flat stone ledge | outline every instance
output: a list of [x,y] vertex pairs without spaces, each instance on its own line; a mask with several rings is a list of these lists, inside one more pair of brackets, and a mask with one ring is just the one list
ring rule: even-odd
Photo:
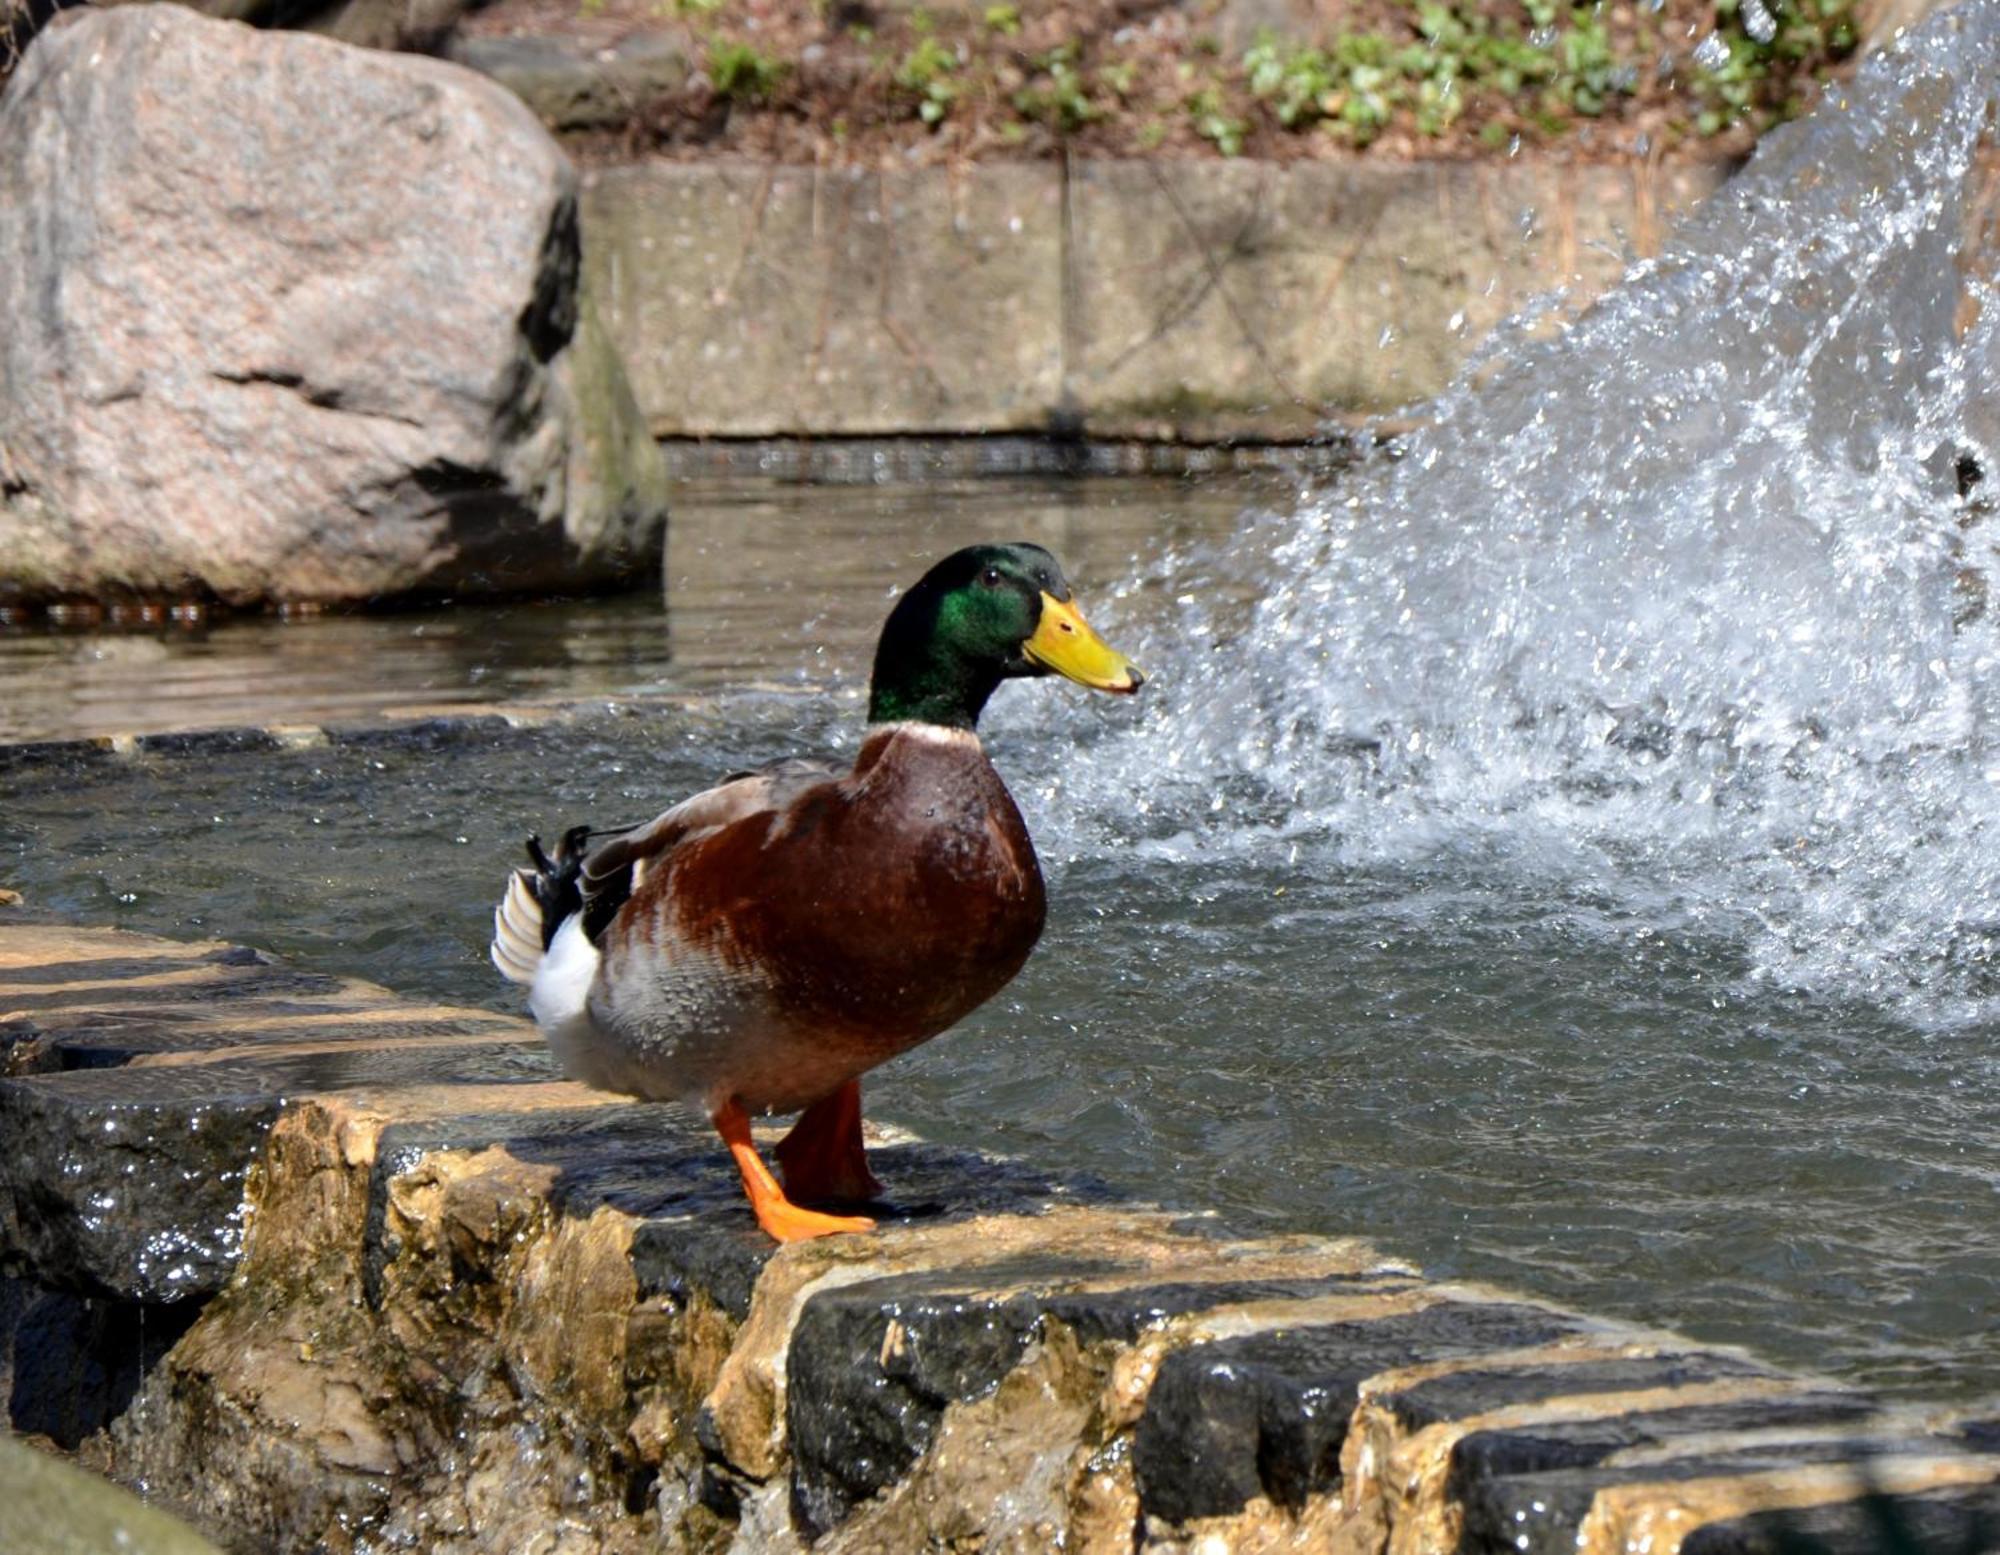
[[[168,761],[244,751],[261,752],[337,747],[425,750],[494,741],[580,715],[712,705],[713,698],[698,692],[557,700],[384,707],[365,720],[320,724],[287,722],[146,732],[109,732],[76,739],[0,741],[0,774],[52,766],[88,767],[111,761],[144,759]],[[801,695],[810,691],[795,684],[755,684],[743,688],[760,694]]]
[[1734,1552],[1870,1548],[1890,1518],[1929,1541],[1977,1533],[2000,1506],[1994,1423],[1933,1419],[1739,1354],[1487,1289],[1435,1282],[1357,1241],[1320,1237],[1242,1238],[1207,1220],[1126,1201],[1107,1188],[874,1130],[873,1159],[890,1192],[879,1233],[774,1249],[755,1228],[726,1156],[699,1121],[558,1081],[532,1029],[504,1014],[414,1005],[370,985],[293,973],[253,950],[0,920],[0,1027],[33,1062],[0,1083],[0,1381],[14,1427],[42,1431],[186,1506],[228,1546],[300,1550],[367,1541],[447,1552],[515,1551],[559,1528],[563,1551],[1143,1550]]

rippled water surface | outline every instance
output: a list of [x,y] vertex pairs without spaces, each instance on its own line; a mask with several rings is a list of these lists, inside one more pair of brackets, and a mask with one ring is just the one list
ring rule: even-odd
[[[1799,995],[1748,979],[1744,941],[1583,878],[1553,879],[1503,846],[1442,832],[1435,848],[1372,857],[1361,810],[1321,837],[1257,793],[1224,783],[1196,804],[1128,770],[1132,742],[1174,741],[1183,719],[1239,720],[1240,706],[1114,700],[1049,682],[1003,687],[988,740],[1041,842],[1054,896],[1050,932],[1017,984],[955,1032],[888,1067],[869,1083],[870,1111],[928,1134],[1066,1164],[1252,1225],[1364,1233],[1439,1272],[1485,1277],[1601,1310],[1653,1319],[1927,1397],[2000,1387],[1991,1309],[2000,1288],[1993,1139],[2000,1124],[2000,1061],[1979,1029],[1922,1030],[1871,1003]],[[853,749],[879,582],[808,589],[797,569],[856,539],[827,509],[878,498],[802,489],[765,495],[756,522],[783,527],[788,544],[754,543],[733,582],[687,583],[714,634],[736,641],[734,667],[659,651],[674,613],[630,601],[440,615],[462,664],[542,668],[536,691],[756,683],[676,706],[636,697],[568,724],[435,744],[132,759],[20,769],[1,779],[0,877],[42,907],[158,933],[223,935],[408,991],[514,1008],[483,956],[492,898],[524,832],[583,818],[626,821],[739,765],[802,749]],[[1188,639],[1183,548],[1247,525],[1237,545],[1269,548],[1317,508],[1266,482],[1072,490],[1062,549],[1113,640],[1146,642],[1156,676],[1185,679],[1243,644]],[[907,551],[957,542],[926,508],[900,498],[869,543],[905,573]],[[395,659],[411,621],[294,624],[301,659],[322,632]],[[1023,493],[1000,487],[963,497],[975,525],[1015,533]],[[626,644],[563,670],[551,643]],[[852,610],[818,654],[823,607],[851,594]],[[1382,790],[1385,824],[1402,801]]]
[[801,686],[864,678],[887,600],[937,555],[994,534],[1037,541],[1057,551],[1081,579],[1121,580],[1164,543],[1227,533],[1257,493],[1284,490],[1279,476],[1251,475],[1206,479],[988,479],[899,486],[804,486],[748,481],[692,482],[677,489],[667,567],[668,597],[632,595],[590,601],[295,619],[239,618],[187,630],[0,631],[0,741],[45,740],[204,727],[354,722],[394,709],[460,707],[489,701],[741,689],[748,683]]
[[[1096,620],[1155,676],[1135,703],[1048,684],[1005,686],[988,719],[989,745],[1028,814],[1052,882],[1051,929],[1021,979],[965,1025],[870,1080],[871,1109],[935,1136],[1026,1153],[1251,1223],[1363,1233],[1430,1266],[1676,1327],[1917,1397],[2000,1393],[2000,640],[1986,582],[2000,301],[1968,268],[1966,187],[2000,80],[2000,0],[1968,0],[1764,152],[1666,251],[1584,318],[1501,341],[1392,460],[1313,493],[1273,485],[974,487],[928,496],[795,489],[683,510],[666,610],[610,603],[261,629],[309,665],[330,642],[377,642],[361,698],[714,690],[693,703],[625,702],[566,725],[412,751],[387,745],[15,770],[0,824],[0,872],[38,904],[150,930],[227,934],[415,992],[510,1004],[482,957],[491,901],[524,830],[637,819],[723,770],[804,747],[854,747],[868,637],[917,557],[995,531],[1044,540],[1066,557]],[[19,729],[103,719],[75,640],[16,641],[1,667],[44,688],[9,710]]]

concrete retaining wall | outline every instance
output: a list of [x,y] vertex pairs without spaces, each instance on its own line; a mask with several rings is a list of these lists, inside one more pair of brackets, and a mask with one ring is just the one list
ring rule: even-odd
[[588,283],[627,361],[641,408],[663,438],[1062,431],[1102,438],[1291,439],[1311,435],[1326,418],[1386,412],[1434,396],[1490,327],[1532,297],[1561,287],[1586,300],[1616,279],[1628,258],[1654,252],[1672,218],[1712,192],[1728,171],[1715,163],[1566,165],[1547,161],[1426,163],[1043,162],[877,172],[741,163],[645,163],[589,173],[584,202]]

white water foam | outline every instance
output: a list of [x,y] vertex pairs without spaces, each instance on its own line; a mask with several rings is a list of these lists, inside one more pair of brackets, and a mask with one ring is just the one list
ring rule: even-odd
[[[1878,1002],[1924,1025],[1956,1025],[2000,1014],[2000,636],[1966,569],[1998,560],[1977,499],[2000,475],[1988,437],[2000,388],[2000,308],[1958,260],[1974,166],[1995,107],[2000,0],[1971,0],[1879,56],[1805,120],[1768,136],[1750,165],[1610,296],[1549,334],[1552,311],[1504,330],[1389,461],[1283,519],[1256,517],[1220,552],[1181,554],[1127,591],[1167,588],[1181,603],[1139,657],[1155,675],[1143,718],[1093,743],[1033,805],[1053,847],[1077,853],[1138,844],[1172,856],[1260,856],[1346,867],[1478,861],[1576,908],[1579,925],[1603,910],[1739,942],[1756,982]],[[1965,459],[1989,474],[1964,497]]]

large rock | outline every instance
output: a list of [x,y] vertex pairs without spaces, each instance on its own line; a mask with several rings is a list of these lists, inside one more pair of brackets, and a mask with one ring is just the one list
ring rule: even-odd
[[[369,48],[429,51],[444,41],[464,14],[475,7],[477,0],[194,0],[191,8],[211,17],[245,22],[260,27],[305,30]],[[98,5],[149,3],[153,0],[91,0]]]
[[0,521],[0,599],[206,590],[227,600],[355,600],[406,592],[490,593],[599,584],[646,575],[656,565],[665,525],[665,472],[580,282],[574,172],[530,112],[497,86],[439,61],[369,53],[311,36],[263,33],[163,5],[71,13],[39,37],[0,103]]

